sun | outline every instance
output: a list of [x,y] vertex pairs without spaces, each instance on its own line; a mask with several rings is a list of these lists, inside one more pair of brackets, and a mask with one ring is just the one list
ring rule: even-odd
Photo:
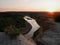
[[52,7],[48,7],[50,8],[47,8],[47,11],[52,13],[53,12],[56,10]]
[[58,4],[56,0],[48,0],[45,2],[46,10],[46,11],[51,12],[55,12],[57,8],[57,4]]

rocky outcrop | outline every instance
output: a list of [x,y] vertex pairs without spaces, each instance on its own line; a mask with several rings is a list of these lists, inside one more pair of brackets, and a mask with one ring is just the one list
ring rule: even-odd
[[[35,42],[36,40],[37,45],[39,44],[39,45],[43,44],[41,45],[44,45],[45,42],[41,43],[43,42],[40,41],[43,36],[44,36],[44,32],[45,32],[49,29],[50,29],[53,24],[54,26],[54,22],[46,17],[47,16],[38,15],[34,15],[33,18],[35,18],[37,22],[41,27],[41,28],[34,33],[34,37],[33,35]],[[31,15],[31,17],[32,17],[32,16]]]
[[6,36],[4,32],[0,32],[0,45],[21,45],[21,42],[19,40],[15,39],[13,39],[11,40],[7,34]]
[[42,37],[40,41],[44,43],[46,45],[60,45],[60,23],[55,23],[55,25],[53,25],[50,29],[45,32],[43,37]]

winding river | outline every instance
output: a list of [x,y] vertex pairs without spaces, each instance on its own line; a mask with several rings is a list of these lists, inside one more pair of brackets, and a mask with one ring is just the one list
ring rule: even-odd
[[[28,16],[25,16],[24,19],[26,21],[32,26],[31,30],[26,34],[24,35],[20,34],[20,35],[17,39],[21,40],[21,44],[24,45],[36,45],[36,43],[30,38],[33,36],[34,32],[38,30],[40,27],[35,20],[35,19],[32,18]],[[28,27],[27,26],[27,28],[28,28]]]
[[[26,37],[31,38],[32,37],[34,32],[40,28],[40,27],[36,21],[36,20],[28,16],[25,16],[24,19],[26,21],[32,26],[31,30],[26,34],[25,35]],[[28,27],[27,26],[27,28],[28,28]]]

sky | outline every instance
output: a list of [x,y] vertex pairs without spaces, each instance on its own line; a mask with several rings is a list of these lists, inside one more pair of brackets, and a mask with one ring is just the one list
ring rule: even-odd
[[50,12],[56,11],[60,11],[60,0],[0,0],[0,11],[52,11]]

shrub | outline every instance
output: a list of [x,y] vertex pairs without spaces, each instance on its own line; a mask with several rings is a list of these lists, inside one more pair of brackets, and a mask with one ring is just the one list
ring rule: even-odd
[[11,25],[9,26],[7,26],[4,31],[6,34],[7,35],[12,39],[14,39],[20,34],[20,30],[16,28],[12,28],[14,27]]

